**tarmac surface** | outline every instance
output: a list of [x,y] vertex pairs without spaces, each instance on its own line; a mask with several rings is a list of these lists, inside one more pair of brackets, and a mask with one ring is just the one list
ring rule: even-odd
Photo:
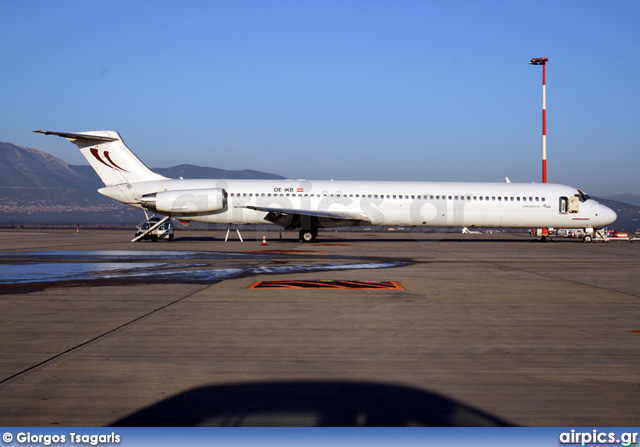
[[[625,242],[591,243],[567,239],[541,243],[521,234],[321,233],[317,244],[300,244],[294,233],[266,232],[268,246],[262,246],[262,233],[243,234],[246,242],[224,241],[225,232],[179,231],[174,241],[130,243],[131,231],[1,230],[0,237],[0,421],[3,426],[217,425],[386,426],[420,425],[633,426],[640,418],[640,244]],[[248,288],[259,280],[398,282],[400,289],[272,289]]]

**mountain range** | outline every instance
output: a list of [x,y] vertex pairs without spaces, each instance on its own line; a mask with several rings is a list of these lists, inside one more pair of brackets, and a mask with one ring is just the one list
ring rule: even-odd
[[[71,165],[45,152],[0,141],[0,226],[43,225],[73,225],[78,224],[96,226],[131,225],[138,223],[144,218],[143,212],[100,195],[96,190],[104,186],[94,170],[89,165]],[[152,168],[156,173],[173,178],[252,179],[282,179],[286,178],[275,174],[251,170],[234,171],[185,164],[167,168]],[[597,199],[617,212],[618,218],[613,227],[621,231],[634,232],[640,227],[640,194],[623,194]]]

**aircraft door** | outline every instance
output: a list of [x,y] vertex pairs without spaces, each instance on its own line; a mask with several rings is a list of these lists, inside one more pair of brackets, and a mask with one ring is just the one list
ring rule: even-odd
[[569,198],[569,213],[578,213],[579,211],[579,204],[580,202],[579,197],[575,196]]
[[567,198],[569,197],[560,197],[559,210],[560,214],[573,213],[579,213],[579,205],[580,201],[579,197],[575,196]]
[[566,214],[568,211],[568,198],[566,197],[560,197],[559,210],[560,213],[562,214]]

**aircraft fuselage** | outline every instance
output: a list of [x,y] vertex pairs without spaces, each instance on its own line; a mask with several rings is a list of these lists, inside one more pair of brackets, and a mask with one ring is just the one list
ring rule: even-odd
[[[571,187],[556,184],[514,183],[424,182],[282,180],[184,180],[168,179],[158,181],[141,182],[102,188],[100,192],[112,198],[141,208],[139,197],[160,191],[184,191],[191,196],[198,192],[205,194],[207,190],[220,189],[226,192],[226,206],[214,212],[185,212],[178,210],[163,213],[179,219],[208,223],[265,224],[268,212],[250,208],[274,208],[336,212],[361,212],[367,216],[367,221],[346,222],[347,219],[320,219],[318,226],[326,227],[364,224],[379,225],[424,226],[506,227],[519,228],[551,227],[556,228],[598,228],[615,221],[615,212]],[[569,202],[578,204],[571,209]]]

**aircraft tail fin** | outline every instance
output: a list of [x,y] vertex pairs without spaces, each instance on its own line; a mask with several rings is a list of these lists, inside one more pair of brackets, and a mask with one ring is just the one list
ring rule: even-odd
[[145,181],[165,179],[165,177],[152,171],[126,146],[118,133],[114,131],[97,131],[74,133],[53,132],[40,130],[35,131],[46,135],[55,135],[65,138],[78,146],[79,149],[107,187],[117,185]]

